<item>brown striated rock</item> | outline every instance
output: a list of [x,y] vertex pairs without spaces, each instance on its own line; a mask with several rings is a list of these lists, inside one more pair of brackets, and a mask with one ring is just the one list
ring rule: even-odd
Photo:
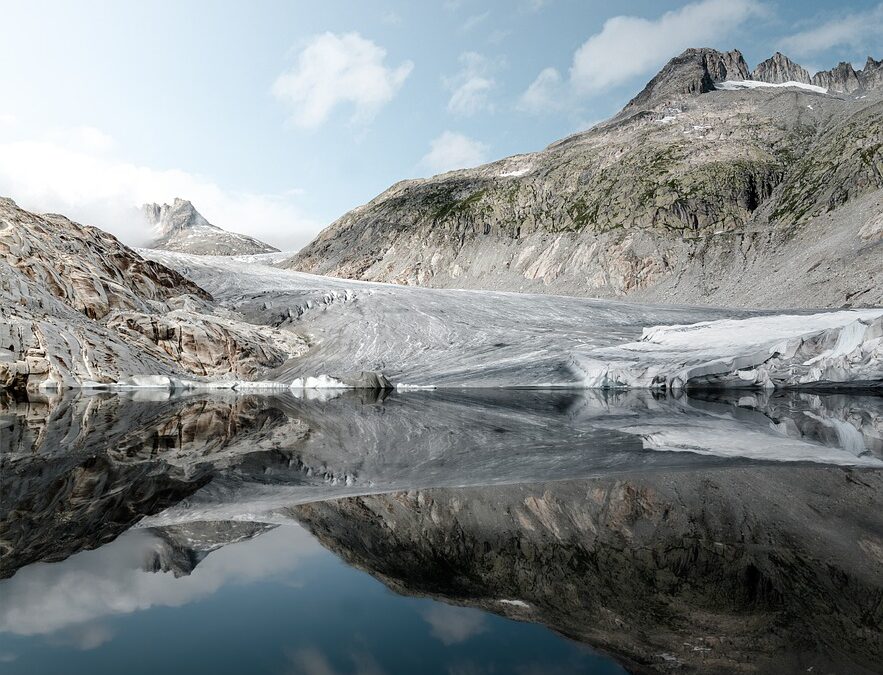
[[197,377],[254,378],[304,350],[305,342],[292,333],[255,326],[230,313],[217,315],[207,292],[171,268],[145,258],[99,229],[83,226],[57,215],[37,215],[20,208],[9,199],[0,199],[0,388],[32,390],[40,386],[69,387],[85,383],[113,384],[152,375],[166,382]]
[[157,347],[159,355],[169,357],[188,372],[208,377],[216,377],[230,374],[243,378],[249,378],[260,372],[280,366],[288,360],[305,352],[307,348],[306,341],[291,332],[183,310],[175,310],[160,316],[130,312],[118,312],[107,321],[108,327],[116,330],[126,339],[140,344],[142,340],[130,339],[138,336],[148,343],[144,348]]

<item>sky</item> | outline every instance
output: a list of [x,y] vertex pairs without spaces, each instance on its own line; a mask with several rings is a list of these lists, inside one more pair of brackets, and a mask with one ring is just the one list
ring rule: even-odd
[[307,1],[136,0],[0,0],[5,31],[0,44],[0,193],[35,211],[54,211],[113,232],[130,244],[144,243],[149,234],[136,208],[142,203],[187,198],[215,225],[255,236],[288,251],[300,247],[346,211],[368,201],[394,183],[538,149],[615,114],[671,57],[691,46],[741,49],[751,67],[779,49],[813,71],[847,60],[860,67],[869,54],[883,59],[883,4],[879,1],[698,0],[694,2],[554,0],[339,0]]

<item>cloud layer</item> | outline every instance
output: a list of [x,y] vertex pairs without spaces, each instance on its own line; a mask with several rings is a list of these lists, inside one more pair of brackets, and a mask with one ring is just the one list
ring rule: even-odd
[[780,48],[796,56],[814,55],[835,47],[849,47],[857,49],[879,46],[883,32],[883,3],[867,11],[849,14],[824,23],[811,29],[799,32],[783,39],[780,44]]
[[337,106],[350,105],[354,110],[352,119],[357,122],[369,120],[395,96],[413,69],[413,62],[406,61],[395,67],[385,66],[386,50],[357,33],[335,34],[329,32],[315,37],[300,52],[294,65],[276,79],[272,87],[273,94],[291,108],[291,121],[301,128],[316,128],[325,122]]
[[445,78],[444,83],[446,87],[451,93],[447,108],[449,112],[463,116],[469,116],[484,112],[491,112],[494,108],[488,96],[497,84],[492,76],[493,66],[484,56],[475,52],[466,52],[460,55],[459,60],[461,67],[458,73],[450,78]]
[[420,160],[420,167],[434,174],[441,173],[456,169],[473,167],[486,162],[489,148],[486,144],[459,133],[450,131],[446,131],[430,142],[430,151]]
[[319,230],[319,224],[306,217],[288,195],[271,195],[227,191],[212,181],[180,169],[157,169],[123,161],[107,153],[114,146],[113,139],[97,129],[85,127],[73,129],[70,133],[52,132],[46,139],[0,142],[0,195],[13,197],[21,207],[40,212],[58,212],[85,224],[94,225],[112,233],[130,245],[146,244],[150,229],[138,210],[146,202],[170,202],[176,197],[188,198],[210,222],[225,229],[257,237],[284,250],[296,248],[306,243]]

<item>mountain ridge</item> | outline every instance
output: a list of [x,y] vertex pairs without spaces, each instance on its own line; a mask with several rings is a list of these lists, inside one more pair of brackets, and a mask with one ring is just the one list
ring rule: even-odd
[[[553,143],[541,151],[507,158],[481,166],[399,183],[334,222],[283,266],[301,271],[356,279],[432,286],[588,295],[655,302],[770,307],[804,307],[883,303],[883,283],[876,261],[883,237],[879,204],[883,198],[883,160],[879,140],[883,131],[883,106],[877,74],[880,62],[870,58],[860,78],[869,88],[849,93],[824,94],[804,83],[727,89],[718,84],[742,80],[750,73],[741,52],[690,48],[670,61],[620,113],[590,129]],[[760,69],[765,77],[779,80],[796,72],[785,56]]]

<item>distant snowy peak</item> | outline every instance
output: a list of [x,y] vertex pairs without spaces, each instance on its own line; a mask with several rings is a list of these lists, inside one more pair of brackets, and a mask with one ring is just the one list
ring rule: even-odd
[[254,238],[224,230],[212,224],[199,213],[190,201],[176,197],[172,204],[146,204],[141,208],[153,230],[153,239],[150,248],[204,255],[247,255],[277,252],[277,249]]

